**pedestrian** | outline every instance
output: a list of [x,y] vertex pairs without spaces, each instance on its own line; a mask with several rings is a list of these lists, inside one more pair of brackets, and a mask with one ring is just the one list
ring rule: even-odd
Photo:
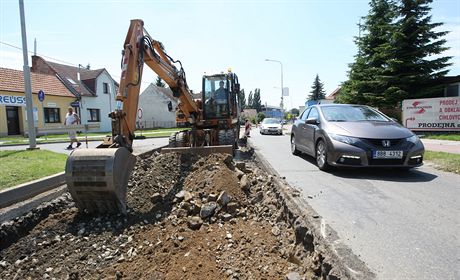
[[250,137],[251,124],[249,120],[250,119],[246,119],[245,128],[245,135],[246,137]]
[[[67,113],[65,118],[64,125],[71,125],[78,124],[80,123],[80,119],[76,113],[74,112],[72,107],[69,107],[68,109],[68,113]],[[81,142],[79,142],[76,136],[76,132],[74,129],[70,129],[68,132],[69,137],[70,139],[70,143],[67,149],[72,149],[74,148],[72,146],[75,141],[77,144],[77,149],[81,144]]]

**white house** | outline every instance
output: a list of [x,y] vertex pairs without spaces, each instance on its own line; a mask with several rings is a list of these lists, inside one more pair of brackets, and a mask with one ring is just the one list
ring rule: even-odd
[[83,67],[77,67],[65,65],[47,61],[39,56],[32,56],[32,64],[31,71],[35,73],[39,73],[51,75],[56,75],[61,82],[74,94],[75,100],[68,105],[73,107],[80,117],[83,124],[99,124],[99,128],[96,131],[106,132],[111,131],[111,119],[107,116],[116,106],[115,98],[118,85],[112,78],[108,72],[104,69],[91,70]]
[[137,119],[138,127],[147,128],[158,128],[156,127],[168,128],[175,127],[176,123],[175,110],[178,104],[178,99],[173,96],[172,91],[168,88],[159,87],[151,83],[139,96],[139,111],[137,115]]

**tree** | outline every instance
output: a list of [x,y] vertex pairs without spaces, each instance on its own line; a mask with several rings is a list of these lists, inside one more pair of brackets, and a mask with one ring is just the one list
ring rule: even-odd
[[299,116],[299,109],[295,108],[293,108],[290,110],[291,114],[291,115],[295,116]]
[[311,95],[309,95],[309,100],[320,100],[325,98],[325,93],[323,83],[320,81],[319,76],[318,74],[317,74],[313,83],[312,88],[311,86],[312,91],[310,91]]
[[377,106],[384,100],[384,92],[386,88],[385,77],[389,76],[387,67],[387,63],[391,58],[391,54],[394,48],[392,44],[391,39],[394,29],[392,22],[395,16],[395,5],[392,1],[384,0],[371,0],[369,4],[370,8],[369,14],[363,18],[364,23],[358,27],[363,31],[364,35],[354,38],[359,50],[354,63],[350,64],[350,69],[348,73],[349,80],[342,84],[341,93],[337,101],[343,103],[367,104]]
[[351,64],[348,74],[348,80],[342,84],[341,93],[336,101],[343,103],[351,103],[366,104],[378,107],[393,108],[405,98],[434,97],[440,92],[436,81],[448,74],[446,68],[450,65],[448,56],[441,57],[440,54],[448,48],[444,46],[446,40],[441,38],[448,32],[434,31],[443,23],[431,23],[431,17],[429,13],[431,0],[398,0],[397,2],[389,0],[371,0],[369,14],[364,19],[363,29],[364,35],[354,40],[359,49],[355,62]]
[[249,93],[248,100],[247,108],[253,109],[254,108],[253,105],[253,95],[252,91]]
[[389,63],[392,70],[395,74],[395,78],[391,85],[392,89],[388,93],[393,101],[399,101],[403,98],[415,98],[435,96],[440,91],[435,81],[445,76],[449,71],[445,69],[453,63],[449,63],[452,57],[448,56],[439,56],[449,48],[444,46],[446,41],[443,37],[449,32],[443,31],[434,31],[443,24],[441,23],[432,23],[430,14],[432,0],[401,0],[398,6],[398,19],[396,23],[396,31],[394,35],[394,47],[395,45],[394,59]]
[[260,113],[262,104],[260,96],[260,89],[258,88],[256,88],[254,92],[252,103],[252,107],[254,110],[255,108],[258,113],[259,111]]
[[157,78],[155,82],[155,85],[159,87],[163,87],[163,89],[166,85],[158,75]]
[[246,102],[245,94],[244,89],[241,89],[239,93],[238,94],[238,101],[240,105],[241,110],[242,109],[245,109],[247,107]]

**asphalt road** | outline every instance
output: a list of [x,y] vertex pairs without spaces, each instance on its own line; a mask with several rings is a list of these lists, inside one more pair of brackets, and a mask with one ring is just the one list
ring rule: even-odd
[[[168,137],[162,137],[159,138],[135,139],[133,145],[133,153],[138,154],[149,151],[153,149],[158,148],[164,146],[168,144]],[[56,143],[44,144],[40,144],[36,145],[41,149],[49,150],[54,152],[61,153],[70,154],[72,150],[67,150],[66,148],[70,142],[65,143]],[[77,149],[96,148],[102,141],[90,141],[89,140],[87,144],[82,141],[82,145]],[[16,146],[1,146],[0,150],[18,150],[25,149],[29,147],[29,145],[18,145]],[[73,147],[77,146],[74,142]]]
[[460,227],[460,175],[436,170],[428,165],[406,172],[397,171],[389,169],[347,170],[340,170],[329,173],[319,171],[313,159],[307,156],[293,156],[290,151],[289,136],[260,135],[257,129],[253,129],[249,142],[272,166],[292,186],[300,190],[304,199],[316,210],[326,224],[336,230],[342,242],[352,250],[376,274],[378,279],[460,279],[460,243],[459,239]]

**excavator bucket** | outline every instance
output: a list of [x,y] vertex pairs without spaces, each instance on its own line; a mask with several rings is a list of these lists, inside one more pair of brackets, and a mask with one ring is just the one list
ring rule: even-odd
[[136,157],[131,154],[126,148],[102,148],[100,149],[79,149],[72,152],[66,162],[65,175],[68,189],[78,208],[82,210],[84,209],[91,213],[126,213],[126,191],[129,178],[136,161]]
[[220,146],[215,146],[193,147],[184,147],[166,148],[162,148],[161,151],[162,154],[167,153],[175,152],[185,154],[191,153],[196,154],[203,156],[206,156],[213,153],[224,153],[228,154],[233,155],[233,146],[231,145],[222,145]]

